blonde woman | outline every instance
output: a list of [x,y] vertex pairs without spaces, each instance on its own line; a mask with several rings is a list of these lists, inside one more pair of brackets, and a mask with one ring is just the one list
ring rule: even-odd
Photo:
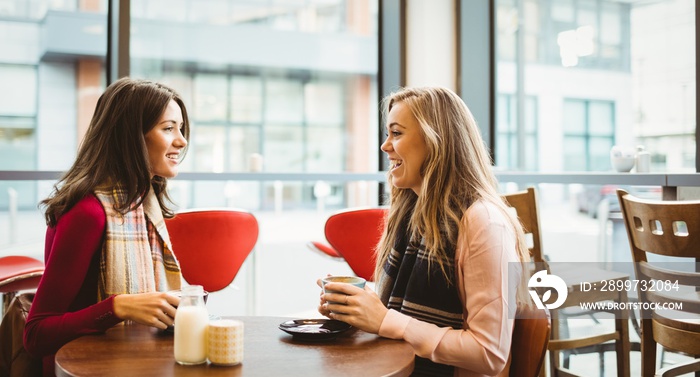
[[[416,354],[415,375],[478,376],[507,375],[516,299],[526,293],[522,288],[522,264],[529,256],[520,224],[509,212],[497,189],[497,181],[492,171],[490,159],[472,115],[462,100],[448,88],[405,88],[385,98],[387,138],[381,146],[390,161],[388,181],[391,185],[390,208],[384,233],[378,246],[375,275],[377,293],[338,283],[327,284],[325,288],[349,295],[346,299],[337,293],[322,294],[319,311],[330,318],[340,320],[365,331],[396,339],[403,339],[412,345]],[[329,300],[348,304],[330,304]]]

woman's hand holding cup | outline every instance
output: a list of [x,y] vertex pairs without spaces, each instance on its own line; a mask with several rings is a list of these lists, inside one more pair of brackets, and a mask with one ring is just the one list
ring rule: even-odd
[[[327,316],[331,313],[338,312],[343,312],[341,305],[348,306],[348,301],[353,294],[352,291],[356,287],[363,290],[367,281],[364,278],[352,276],[328,276],[320,280],[323,290],[323,294],[321,298],[321,305],[318,311]],[[336,310],[334,312],[327,307],[332,304]]]

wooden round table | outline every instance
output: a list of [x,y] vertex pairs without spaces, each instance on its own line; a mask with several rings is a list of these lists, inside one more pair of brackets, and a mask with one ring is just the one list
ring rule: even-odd
[[236,366],[224,367],[205,364],[194,366],[183,366],[176,363],[173,356],[173,334],[142,325],[132,323],[116,325],[104,334],[83,336],[64,345],[56,355],[56,375],[61,376],[154,376],[276,376],[280,375],[309,377],[322,375],[343,376],[408,376],[414,369],[414,351],[408,343],[379,337],[353,328],[340,334],[335,340],[307,342],[295,340],[292,336],[278,329],[278,324],[291,319],[279,317],[230,317],[244,322],[244,361]]

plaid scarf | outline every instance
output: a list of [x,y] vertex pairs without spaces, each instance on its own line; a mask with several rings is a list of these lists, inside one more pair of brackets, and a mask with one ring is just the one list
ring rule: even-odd
[[[447,273],[453,278],[450,285],[440,269],[436,260],[432,260],[428,269],[428,255],[422,242],[410,241],[407,231],[408,227],[408,219],[404,219],[399,229],[403,230],[399,235],[381,272],[377,284],[377,291],[383,303],[389,308],[405,314],[422,321],[434,324],[441,327],[449,327],[460,330],[463,326],[463,310],[457,287],[454,261],[455,253],[455,247],[447,247],[447,259],[444,263]],[[414,372],[411,376],[453,376],[455,367],[449,365],[434,363],[428,359],[416,356]]]
[[181,276],[178,262],[173,253],[168,234],[159,204],[152,187],[149,191],[142,204],[134,207],[123,216],[114,209],[115,203],[123,203],[126,193],[117,185],[112,189],[97,189],[94,194],[102,204],[106,214],[106,234],[100,259],[98,287],[98,300],[103,300],[113,294],[129,294],[180,289]]

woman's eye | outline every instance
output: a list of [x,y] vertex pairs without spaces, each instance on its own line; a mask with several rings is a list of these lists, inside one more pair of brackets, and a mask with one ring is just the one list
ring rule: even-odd
[[392,136],[396,137],[400,135],[400,132],[396,131],[393,131],[391,132]]
[[167,127],[164,129],[164,130],[168,132],[170,132],[175,128],[171,126]]

